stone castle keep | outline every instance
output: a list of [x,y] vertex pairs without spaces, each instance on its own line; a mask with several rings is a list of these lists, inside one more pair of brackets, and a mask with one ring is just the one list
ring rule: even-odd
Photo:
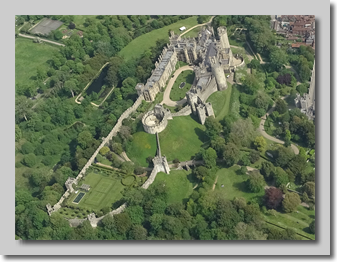
[[[138,95],[143,95],[146,101],[154,101],[158,92],[163,90],[172,73],[175,71],[176,63],[182,61],[192,65],[195,73],[195,77],[194,82],[190,90],[186,93],[187,101],[191,109],[191,113],[198,115],[200,121],[203,125],[207,116],[214,116],[212,105],[206,102],[207,98],[214,92],[227,89],[227,85],[225,73],[234,71],[237,60],[233,56],[228,39],[226,27],[217,28],[218,38],[216,38],[212,27],[208,26],[203,28],[196,38],[183,38],[179,35],[175,35],[172,30],[169,39],[170,43],[164,48],[158,62],[155,63],[156,67],[152,72],[151,77],[147,80],[146,84],[138,83],[135,88],[136,88]],[[166,127],[167,119],[172,119],[172,117],[159,117],[155,110],[147,113],[143,119],[143,123],[145,131],[152,134],[160,132]]]

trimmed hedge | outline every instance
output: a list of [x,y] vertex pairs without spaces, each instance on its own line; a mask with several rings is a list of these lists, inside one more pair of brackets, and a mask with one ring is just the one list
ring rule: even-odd
[[122,179],[121,178],[121,183],[125,186],[131,186],[136,180],[136,179],[135,175],[131,175],[127,176]]

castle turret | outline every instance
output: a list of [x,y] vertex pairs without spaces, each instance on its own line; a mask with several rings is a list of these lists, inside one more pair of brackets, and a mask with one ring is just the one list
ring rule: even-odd
[[230,48],[230,46],[228,38],[227,31],[226,27],[218,27],[217,30],[220,41],[222,48]]
[[219,91],[227,89],[226,77],[225,76],[224,72],[219,63],[216,57],[212,57],[210,58],[211,68],[212,72],[215,77],[217,85],[217,87]]
[[200,121],[202,125],[204,125],[206,118],[206,114],[205,105],[201,104],[199,104],[196,109],[197,109],[197,113]]

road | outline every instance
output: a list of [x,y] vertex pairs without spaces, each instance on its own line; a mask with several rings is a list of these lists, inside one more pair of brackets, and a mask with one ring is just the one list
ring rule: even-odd
[[[272,108],[262,117],[261,116],[261,121],[259,127],[259,132],[266,138],[272,141],[277,143],[284,144],[284,141],[283,141],[272,136],[271,136],[265,132],[264,126],[267,116],[268,116],[274,111],[275,107],[275,103],[274,103]],[[299,149],[293,144],[291,144],[291,147],[296,155],[299,154]],[[287,98],[285,97],[287,96],[283,97],[281,98],[283,99]]]
[[182,67],[181,67],[174,72],[174,77],[170,79],[166,88],[164,92],[163,99],[164,100],[160,103],[163,104],[165,104],[169,106],[176,107],[174,106],[182,105],[186,102],[186,98],[183,99],[179,101],[172,101],[170,98],[170,94],[172,87],[180,73],[187,70],[192,70],[193,72],[193,67],[187,65]]
[[181,34],[180,33],[180,37],[192,30],[197,27],[199,27],[205,25],[206,25],[212,22],[212,21],[215,16],[212,16],[208,22],[201,24],[196,25],[190,28]]
[[[41,41],[53,44],[60,46],[65,46],[65,45],[60,43],[44,39],[40,38]],[[19,36],[31,39],[35,39],[36,37],[26,35],[19,33]]]

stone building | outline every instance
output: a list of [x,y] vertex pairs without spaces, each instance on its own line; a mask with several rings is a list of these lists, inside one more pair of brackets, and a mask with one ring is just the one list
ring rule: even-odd
[[143,116],[142,121],[142,122],[145,132],[152,134],[154,134],[159,133],[165,129],[167,125],[168,119],[172,119],[171,111],[168,109],[164,109],[163,105],[157,104],[154,108],[154,110],[148,112]]
[[147,80],[146,84],[138,83],[135,88],[136,88],[138,95],[143,94],[145,101],[154,101],[156,94],[164,88],[168,79],[175,70],[175,68],[177,61],[177,53],[173,50],[169,50],[165,47],[162,53],[159,58],[158,62],[155,63],[155,68],[152,72],[151,77]]
[[184,38],[179,35],[175,35],[172,30],[169,39],[170,43],[164,49],[155,65],[156,67],[152,72],[151,77],[147,80],[146,84],[138,83],[135,88],[137,91],[138,95],[143,95],[146,101],[154,101],[156,94],[164,88],[168,79],[174,71],[177,61],[182,61],[192,65],[194,65],[194,70],[199,72],[196,76],[195,82],[202,81],[198,84],[206,85],[211,83],[210,81],[214,78],[213,83],[217,84],[217,90],[223,90],[227,88],[225,72],[235,71],[234,59],[228,39],[227,30],[224,26],[217,29],[218,39],[217,39],[211,26],[207,26],[201,30],[196,38]]
[[199,121],[203,124],[204,124],[207,116],[214,116],[214,112],[211,103],[204,103],[201,98],[200,96],[200,92],[196,87],[192,87],[191,90],[186,93],[187,101],[191,108],[193,114],[198,115]]

